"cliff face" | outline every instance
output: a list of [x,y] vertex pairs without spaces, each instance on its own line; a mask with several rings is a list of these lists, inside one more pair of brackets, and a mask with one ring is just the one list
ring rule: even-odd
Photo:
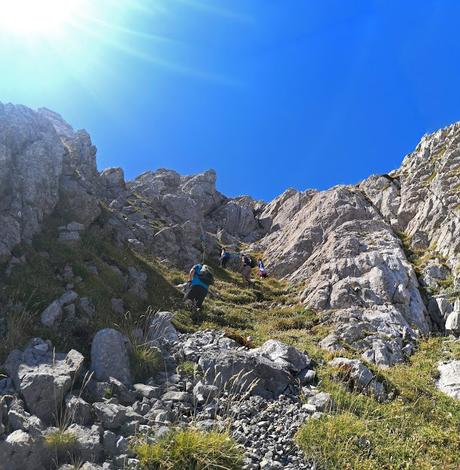
[[59,179],[62,170],[64,154],[64,147],[50,121],[29,109],[21,106],[5,105],[0,104],[0,251],[0,258],[4,259],[10,255],[11,249],[23,240],[30,241],[32,237],[39,229],[44,217],[52,212],[58,201]]
[[400,361],[412,350],[413,339],[432,330],[442,330],[459,285],[459,245],[460,125],[456,124],[424,137],[414,152],[405,158],[400,169],[390,175],[372,176],[356,186],[339,186],[323,192],[289,190],[268,204],[256,201],[249,197],[228,198],[216,191],[216,174],[212,170],[194,176],[182,176],[171,170],[148,171],[126,184],[122,169],[113,168],[98,172],[96,168],[96,151],[86,131],[75,131],[57,114],[45,109],[35,112],[22,106],[0,105],[0,178],[2,195],[0,199],[0,256],[6,261],[17,244],[30,241],[48,214],[59,214],[65,224],[76,222],[78,230],[64,229],[59,235],[61,239],[78,239],[78,234],[97,220],[118,244],[126,244],[139,253],[147,253],[168,264],[184,268],[203,258],[217,257],[222,244],[237,252],[242,243],[263,252],[271,273],[289,279],[298,285],[301,298],[307,307],[324,312],[336,329],[321,344],[331,350],[341,349],[347,343],[360,351],[366,359],[386,367]]

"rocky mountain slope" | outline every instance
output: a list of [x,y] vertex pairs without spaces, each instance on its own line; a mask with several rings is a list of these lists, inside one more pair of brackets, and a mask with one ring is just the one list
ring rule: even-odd
[[[301,424],[332,408],[332,398],[317,388],[315,367],[334,357],[329,367],[343,372],[353,389],[381,403],[396,393],[373,367],[386,368],[406,363],[428,335],[460,334],[459,272],[460,228],[460,124],[455,124],[426,137],[404,160],[400,168],[387,175],[374,175],[354,186],[339,186],[323,191],[290,189],[269,203],[247,197],[229,198],[217,191],[215,171],[185,177],[167,169],[149,171],[127,182],[120,167],[97,171],[96,150],[87,131],[76,131],[53,111],[0,103],[0,326],[5,377],[0,383],[0,455],[8,470],[19,468],[57,468],[76,453],[89,464],[81,468],[121,468],[144,464],[128,442],[139,429],[152,434],[146,442],[155,443],[172,425],[196,423],[205,431],[223,422],[231,407],[230,434],[247,452],[232,468],[308,468],[307,461],[292,439]],[[183,308],[177,287],[192,264],[203,260],[215,266],[222,246],[234,254],[233,268],[238,270],[237,254],[244,251],[263,256],[274,282],[244,289],[232,272],[216,269],[218,281],[203,318],[193,322]],[[440,389],[458,399],[458,362],[454,356],[439,356]],[[52,456],[46,442],[72,435],[71,451],[58,448]],[[144,314],[147,309],[173,311],[174,327],[169,318]],[[61,406],[73,417],[68,424],[56,423]],[[271,335],[297,345],[302,351],[280,342],[269,343]],[[203,327],[226,327],[227,338],[213,329],[201,332]],[[147,366],[161,357],[163,373]],[[199,374],[176,372],[185,363]],[[256,443],[265,428],[262,448]],[[139,375],[137,365],[148,364]]]

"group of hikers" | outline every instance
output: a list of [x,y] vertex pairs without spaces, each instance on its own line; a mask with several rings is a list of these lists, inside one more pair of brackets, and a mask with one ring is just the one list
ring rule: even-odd
[[[196,264],[190,269],[187,289],[185,296],[185,300],[190,302],[195,308],[200,309],[208,293],[209,287],[213,284],[214,280],[212,269],[207,264]],[[235,255],[240,259],[239,263],[243,281],[243,283],[249,286],[252,285],[251,275],[253,268],[258,267],[258,276],[265,279],[268,275],[262,260],[258,259],[257,263],[250,255],[243,253]],[[229,252],[224,248],[222,248],[220,259],[220,265],[225,270],[229,262],[234,255]]]

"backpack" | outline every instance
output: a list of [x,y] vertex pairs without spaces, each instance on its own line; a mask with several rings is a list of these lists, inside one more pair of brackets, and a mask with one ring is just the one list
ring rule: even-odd
[[256,267],[256,263],[254,259],[251,257],[247,255],[244,258],[244,263],[246,266],[250,266],[252,268]]
[[208,270],[203,271],[205,272],[202,271],[198,274],[199,278],[202,282],[208,286],[213,284],[214,283],[214,279],[213,274]]

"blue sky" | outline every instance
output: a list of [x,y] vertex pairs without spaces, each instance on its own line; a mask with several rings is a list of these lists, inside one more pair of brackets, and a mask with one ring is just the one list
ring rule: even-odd
[[422,135],[460,119],[459,55],[460,37],[458,33],[460,2],[447,0],[361,0],[94,0],[92,10],[79,9],[79,17],[57,36],[33,36],[4,31],[0,33],[0,101],[26,104],[35,108],[43,105],[61,113],[75,128],[87,128],[98,148],[98,167],[121,166],[129,179],[148,169],[167,167],[187,174],[213,167],[218,173],[218,188],[228,195],[249,194],[267,201],[289,187],[322,189],[341,183],[354,183],[373,173],[384,173],[398,167],[404,155],[413,149]]

